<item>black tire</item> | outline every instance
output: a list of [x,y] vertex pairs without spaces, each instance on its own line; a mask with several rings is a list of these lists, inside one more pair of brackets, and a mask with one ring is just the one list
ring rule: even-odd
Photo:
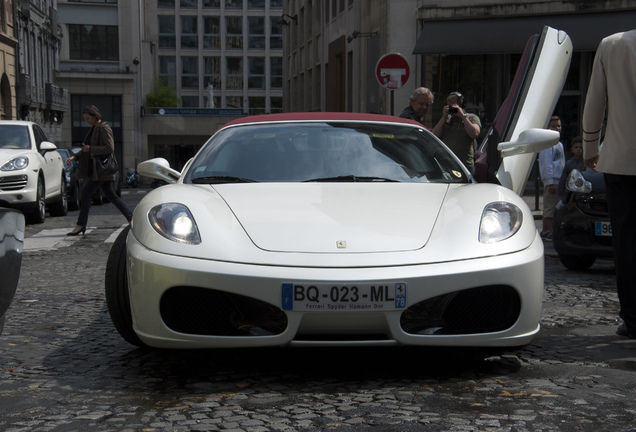
[[40,224],[44,222],[46,218],[46,214],[45,193],[44,182],[42,178],[38,178],[36,197],[36,204],[34,210],[30,213],[28,218],[31,223],[36,224]]
[[105,276],[105,294],[108,311],[112,321],[117,331],[125,340],[133,345],[140,347],[146,347],[134,331],[128,289],[126,263],[126,240],[130,227],[128,226],[119,234],[110,251],[107,262]]
[[72,198],[68,200],[68,206],[69,210],[78,210],[80,207],[80,191],[79,184],[75,183],[77,184],[71,185],[72,191],[69,191],[68,197]]
[[59,200],[55,203],[49,206],[49,211],[52,216],[66,216],[68,213],[68,201],[66,183],[64,176],[61,180],[60,192],[60,196]]
[[589,255],[569,255],[559,254],[559,260],[564,266],[570,270],[581,271],[588,270],[594,263],[597,257]]

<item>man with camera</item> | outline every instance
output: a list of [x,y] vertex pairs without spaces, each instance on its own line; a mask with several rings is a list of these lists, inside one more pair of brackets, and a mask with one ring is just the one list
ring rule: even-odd
[[466,106],[465,100],[461,93],[457,92],[451,92],[446,99],[447,104],[443,109],[443,114],[433,130],[433,133],[445,143],[465,165],[474,174],[474,140],[479,136],[481,128],[481,123],[479,118],[474,114],[466,113],[464,110]]

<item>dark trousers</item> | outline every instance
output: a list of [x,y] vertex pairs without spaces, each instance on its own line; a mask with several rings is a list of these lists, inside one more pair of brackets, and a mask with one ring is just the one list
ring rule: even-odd
[[101,187],[109,201],[114,204],[126,219],[129,223],[132,218],[132,212],[126,205],[117,195],[113,187],[113,181],[98,181],[91,179],[87,179],[83,187],[81,194],[81,198],[80,211],[77,222],[77,225],[82,226],[87,226],[88,216],[92,202],[92,195]]
[[606,192],[612,228],[613,248],[616,274],[617,278],[617,290],[620,303],[620,316],[631,333],[636,334],[636,176],[609,174],[605,173]]

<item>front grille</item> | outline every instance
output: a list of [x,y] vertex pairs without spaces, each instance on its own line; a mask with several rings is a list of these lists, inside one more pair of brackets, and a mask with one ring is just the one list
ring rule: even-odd
[[245,296],[209,289],[194,287],[173,287],[164,293],[160,302],[160,314],[167,327],[177,332],[188,334],[219,336],[259,336],[276,335],[281,333],[287,328],[287,317],[283,311],[273,305]]
[[435,297],[415,304],[403,312],[400,322],[403,330],[409,334],[428,335],[450,335],[488,333],[506,330],[514,325],[518,318],[521,308],[521,303],[518,293],[512,287],[500,285],[473,288]]
[[586,214],[591,215],[607,217],[609,213],[607,201],[605,199],[592,197],[588,197],[577,200],[577,205],[582,212]]
[[28,179],[27,175],[16,175],[14,176],[0,177],[0,190],[7,192],[10,191],[17,191],[23,189],[27,184]]

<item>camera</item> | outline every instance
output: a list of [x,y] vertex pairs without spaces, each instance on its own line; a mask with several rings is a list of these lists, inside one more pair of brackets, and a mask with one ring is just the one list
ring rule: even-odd
[[458,113],[459,109],[456,107],[449,107],[448,112],[451,114]]

